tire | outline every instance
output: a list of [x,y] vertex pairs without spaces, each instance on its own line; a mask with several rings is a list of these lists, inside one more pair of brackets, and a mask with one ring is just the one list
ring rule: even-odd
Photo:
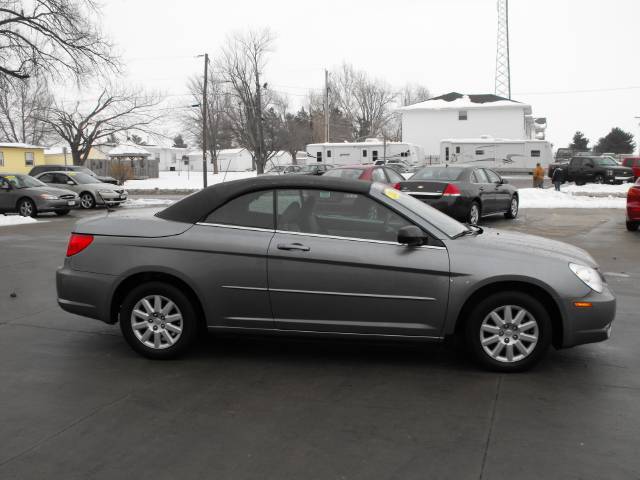
[[469,207],[469,211],[467,215],[467,222],[471,225],[476,225],[479,223],[481,216],[481,209],[480,205],[477,201],[473,201]]
[[[181,290],[172,285],[157,281],[152,281],[138,286],[127,295],[122,304],[119,314],[119,321],[122,334],[129,345],[138,353],[148,358],[155,359],[171,359],[185,354],[195,341],[198,329],[198,320],[191,301]],[[158,297],[160,301],[160,309],[155,302]],[[174,307],[170,307],[168,302],[172,302]],[[147,299],[148,306],[143,300]],[[134,314],[134,310],[141,312]],[[168,319],[175,316],[175,320]]]
[[504,214],[505,218],[510,219],[514,219],[517,217],[519,210],[519,202],[518,198],[515,194],[511,199],[509,210]]
[[603,176],[601,175],[596,175],[594,178],[594,183],[597,184],[604,184],[605,182],[605,180]]
[[[484,368],[505,373],[523,371],[533,367],[543,357],[551,342],[552,328],[549,316],[542,304],[530,295],[516,291],[507,291],[491,295],[478,303],[467,320],[465,326],[465,337],[468,350]],[[498,322],[492,314],[496,314],[504,323]],[[507,308],[511,312],[512,320],[508,319]],[[524,316],[518,321],[518,313]],[[511,351],[511,359],[508,358]]]
[[55,211],[55,214],[59,216],[64,216],[68,214],[69,214],[70,210],[68,209],[64,209],[66,210],[59,210]]
[[575,181],[575,184],[578,186],[582,186],[586,184],[586,182],[582,181]]
[[94,208],[96,204],[95,199],[91,193],[87,192],[83,192],[80,196],[80,204],[83,209],[90,209]]
[[21,216],[26,217],[37,217],[37,209],[34,202],[28,198],[24,198],[18,201],[17,207],[17,211]]
[[636,221],[626,221],[626,227],[628,231],[637,231],[640,225],[640,222]]

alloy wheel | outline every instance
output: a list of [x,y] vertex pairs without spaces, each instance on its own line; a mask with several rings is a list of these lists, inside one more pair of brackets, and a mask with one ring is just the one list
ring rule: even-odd
[[492,310],[484,319],[480,327],[480,342],[485,353],[492,359],[505,363],[513,363],[523,360],[531,354],[537,345],[540,333],[538,323],[532,314],[522,307],[515,305],[503,305]]
[[141,299],[137,302],[132,310],[130,320],[132,329],[135,336],[141,343],[147,347],[158,350],[169,348],[175,344],[181,337],[183,330],[183,317],[181,311],[173,301],[166,297],[159,295],[149,295]]
[[510,212],[512,217],[516,218],[518,211],[518,200],[515,196],[511,201]]
[[81,206],[86,209],[89,209],[93,207],[94,202],[93,198],[90,193],[86,193],[81,196]]
[[475,204],[472,204],[469,216],[469,223],[472,225],[477,225],[479,220],[480,214],[478,205],[474,203]]
[[19,208],[19,212],[21,216],[28,217],[32,216],[34,212],[34,208],[32,203],[28,200],[23,200],[20,204]]

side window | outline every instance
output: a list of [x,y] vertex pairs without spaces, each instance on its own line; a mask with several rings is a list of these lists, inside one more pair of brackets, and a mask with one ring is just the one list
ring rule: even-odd
[[478,149],[480,150],[475,150],[475,155],[484,155],[484,150]]
[[490,183],[486,175],[482,169],[476,169],[474,172],[477,182],[475,183]]
[[392,169],[386,167],[385,171],[390,182],[390,183],[394,184],[396,183],[405,181],[404,177],[403,177],[398,173]]
[[458,116],[459,120],[467,120],[467,111],[461,110],[458,112]]
[[540,157],[541,153],[540,150],[531,150],[531,157]]
[[53,174],[49,173],[46,173],[39,177],[39,179],[41,182],[48,183],[53,183]]
[[455,152],[456,154],[460,154],[460,146],[456,146],[455,148]]
[[372,160],[375,162],[378,158],[378,152],[377,150],[373,150],[372,153]]
[[51,183],[60,184],[67,184],[67,183],[70,179],[67,175],[60,173],[54,173],[56,174],[52,174],[51,173],[52,177]]
[[445,150],[445,161],[449,162],[449,147],[446,147]]
[[398,229],[412,224],[385,206],[364,195],[334,191],[312,190],[277,190],[278,212],[276,227],[280,230],[372,240],[396,242]]
[[500,182],[500,178],[498,174],[493,171],[489,169],[483,169],[487,176],[489,181],[489,183],[498,183]]
[[321,162],[322,160],[322,152],[320,151],[319,150],[316,154],[316,158],[317,162]]
[[367,157],[367,150],[365,149],[366,150],[362,150],[362,157],[365,158]]
[[266,191],[254,192],[240,196],[226,203],[208,215],[204,221],[208,223],[237,226],[270,229],[274,228],[273,190]]
[[327,158],[331,158],[332,156],[332,152],[331,150],[327,150]]
[[372,180],[375,182],[379,182],[386,183],[387,179],[384,172],[381,168],[374,168],[372,172]]

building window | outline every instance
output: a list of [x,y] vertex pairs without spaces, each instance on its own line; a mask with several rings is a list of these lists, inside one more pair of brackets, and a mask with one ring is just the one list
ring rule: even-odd
[[25,152],[25,165],[28,166],[33,166],[34,164],[34,156],[33,152]]
[[455,149],[455,153],[458,154],[460,153],[460,146],[456,146]]
[[484,155],[484,150],[476,150],[475,153],[475,155]]
[[366,158],[367,156],[367,150],[363,150],[362,153],[362,157]]
[[327,158],[331,158],[332,154],[331,150],[327,150]]
[[540,150],[531,150],[531,157],[540,157]]
[[467,111],[461,110],[458,112],[458,116],[459,120],[467,120]]
[[372,153],[372,160],[375,162],[378,158],[378,152],[377,150],[373,150]]
[[0,151],[0,167],[3,167],[4,165],[4,153]]
[[449,147],[446,147],[445,150],[445,161],[449,162]]

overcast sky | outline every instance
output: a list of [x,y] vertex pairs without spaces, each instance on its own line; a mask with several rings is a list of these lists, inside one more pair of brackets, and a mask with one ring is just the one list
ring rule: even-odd
[[[276,36],[276,48],[271,57],[265,80],[272,88],[302,100],[309,88],[322,88],[324,67],[333,68],[346,61],[398,87],[408,82],[424,84],[435,95],[453,91],[464,93],[493,93],[494,83],[497,13],[495,0],[323,0],[319,1],[251,0],[215,1],[177,0],[103,0],[104,9],[103,28],[116,44],[126,63],[128,81],[167,93],[174,104],[181,105],[187,77],[202,70],[202,60],[193,56],[206,52],[214,57],[228,33],[253,27],[270,27]],[[546,116],[548,120],[547,138],[557,147],[566,145],[576,130],[581,130],[593,141],[617,125],[637,135],[640,130],[634,116],[640,114],[640,58],[638,54],[637,25],[640,20],[640,0],[510,0],[510,38],[512,99],[532,104],[534,116]]]

